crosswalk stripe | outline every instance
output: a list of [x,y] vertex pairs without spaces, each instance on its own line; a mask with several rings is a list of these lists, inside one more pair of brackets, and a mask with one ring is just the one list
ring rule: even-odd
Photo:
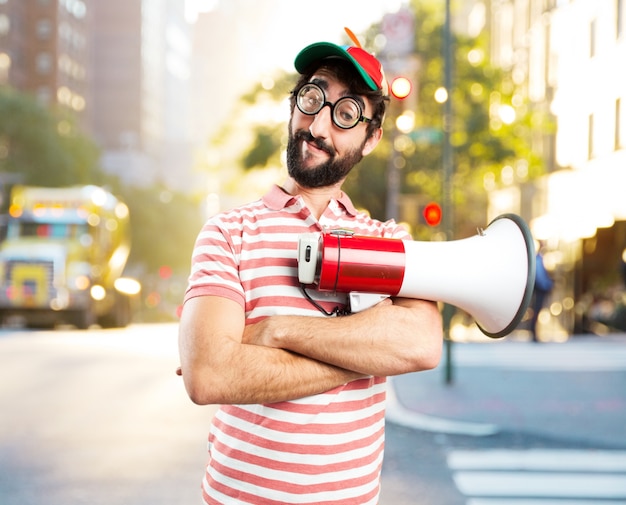
[[594,498],[626,498],[626,478],[622,475],[616,475],[544,473],[485,471],[478,471],[466,472],[456,472],[453,479],[461,493],[471,496],[529,497]]
[[601,500],[609,500],[601,503],[626,503],[626,451],[536,449],[520,450],[493,449],[489,450],[452,450],[447,457],[448,466],[453,472],[452,476],[458,490],[468,498],[467,505],[583,505],[596,504]]
[[607,345],[599,348],[597,344],[525,344],[459,344],[455,353],[455,363],[464,366],[484,366],[510,368],[525,370],[598,371],[617,371],[626,370],[626,347],[622,346]]
[[[557,499],[552,498],[547,500],[539,499],[523,499],[481,498],[472,498],[467,501],[465,505],[601,505],[597,500]],[[610,502],[602,502],[608,505],[610,505]]]
[[522,451],[501,450],[469,451],[458,450],[450,453],[447,460],[449,468],[467,470],[483,470],[487,469],[512,470],[555,471],[590,472],[626,472],[626,451],[565,450],[529,449]]

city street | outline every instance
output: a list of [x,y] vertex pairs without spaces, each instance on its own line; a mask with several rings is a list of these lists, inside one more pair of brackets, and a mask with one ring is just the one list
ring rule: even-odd
[[31,505],[43,503],[51,505],[106,505],[199,504],[199,486],[205,460],[207,427],[213,409],[193,405],[185,395],[181,379],[174,374],[177,363],[176,325],[131,326],[124,330],[98,331],[0,332],[0,402],[2,409],[0,420],[0,502],[4,505]]
[[[380,505],[577,505],[626,503],[626,336],[575,337],[565,344],[536,344],[506,340],[453,345],[454,384],[443,383],[443,365],[434,371],[394,378],[389,394],[387,445]],[[75,505],[88,504],[124,505],[199,504],[199,481],[204,465],[207,426],[214,408],[194,406],[186,397],[181,380],[173,374],[177,364],[176,325],[135,325],[123,330],[0,331],[0,502],[4,505]]]
[[564,344],[540,344],[502,340],[486,343],[453,345],[453,385],[445,385],[443,364],[437,370],[393,378],[395,397],[389,396],[386,458],[384,468],[382,505],[436,504],[457,505],[586,505],[602,503],[626,503],[626,335],[609,337],[574,337]]

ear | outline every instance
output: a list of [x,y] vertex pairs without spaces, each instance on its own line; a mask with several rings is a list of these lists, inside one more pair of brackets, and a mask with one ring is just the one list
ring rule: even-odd
[[367,138],[363,146],[362,151],[362,155],[365,156],[371,153],[377,145],[381,139],[383,132],[382,128],[378,128]]

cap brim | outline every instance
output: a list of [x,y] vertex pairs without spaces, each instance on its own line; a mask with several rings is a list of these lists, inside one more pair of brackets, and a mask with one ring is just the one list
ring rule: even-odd
[[351,56],[344,47],[328,42],[318,42],[310,45],[304,48],[297,56],[294,63],[296,69],[299,73],[303,74],[311,64],[322,59],[332,57],[339,57],[350,61],[368,86],[373,90],[379,90],[380,88],[361,66],[356,59]]

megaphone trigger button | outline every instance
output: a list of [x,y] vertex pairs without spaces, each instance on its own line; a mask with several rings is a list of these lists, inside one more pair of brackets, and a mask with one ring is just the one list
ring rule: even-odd
[[331,235],[345,237],[351,237],[355,234],[354,231],[346,229],[334,229],[329,232]]
[[306,262],[310,262],[311,260],[311,251],[312,249],[310,245],[307,245],[305,251],[305,260]]

